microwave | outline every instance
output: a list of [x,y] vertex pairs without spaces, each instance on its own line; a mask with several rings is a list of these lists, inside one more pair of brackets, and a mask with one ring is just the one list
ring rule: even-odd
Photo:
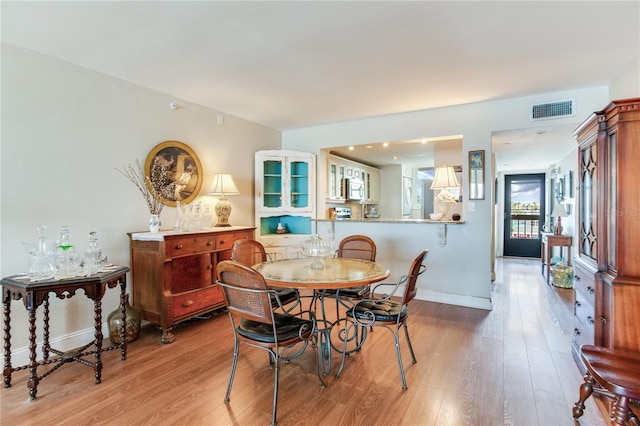
[[345,178],[346,198],[347,201],[361,201],[365,200],[365,191],[364,182],[362,179],[354,178]]

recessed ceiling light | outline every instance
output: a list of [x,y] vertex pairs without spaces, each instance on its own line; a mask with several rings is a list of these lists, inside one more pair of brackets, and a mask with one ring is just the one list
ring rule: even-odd
[[353,151],[355,149],[354,146],[349,146],[348,150],[349,149],[351,151]]
[[388,142],[384,142],[383,145],[383,147],[388,147],[389,145],[389,143]]
[[369,149],[373,148],[372,145],[368,145],[365,147]]
[[394,156],[393,159],[396,160],[397,160],[397,156]]

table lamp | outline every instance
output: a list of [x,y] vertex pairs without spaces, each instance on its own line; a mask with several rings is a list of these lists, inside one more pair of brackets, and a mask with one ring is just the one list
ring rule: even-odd
[[555,235],[561,235],[563,229],[561,225],[561,218],[564,217],[568,217],[567,211],[566,210],[564,204],[559,203],[557,204],[556,204],[551,215],[553,217],[557,217],[557,224],[555,230]]
[[453,167],[449,166],[444,166],[435,168],[435,174],[434,179],[430,187],[431,190],[439,189],[441,190],[435,198],[434,202],[440,211],[440,213],[433,212],[432,219],[439,220],[445,219],[450,209],[457,200],[447,189],[452,188],[459,188],[460,184],[457,178]]
[[214,175],[213,181],[208,194],[211,195],[219,196],[218,202],[215,206],[215,210],[218,220],[216,227],[226,227],[231,226],[229,222],[229,218],[232,208],[226,196],[229,195],[236,195],[240,193],[231,175],[227,173],[219,173]]

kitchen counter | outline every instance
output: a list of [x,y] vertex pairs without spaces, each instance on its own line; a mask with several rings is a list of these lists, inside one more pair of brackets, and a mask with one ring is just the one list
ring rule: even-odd
[[396,223],[419,224],[446,224],[457,225],[464,224],[464,221],[442,220],[418,219],[396,219],[374,218],[366,218],[362,219],[312,219],[313,221],[320,222],[348,222],[355,223]]

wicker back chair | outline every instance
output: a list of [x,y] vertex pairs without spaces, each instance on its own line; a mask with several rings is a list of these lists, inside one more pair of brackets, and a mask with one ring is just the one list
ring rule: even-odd
[[363,235],[351,235],[340,241],[337,253],[337,257],[359,259],[371,261],[375,261],[376,255],[376,244],[370,237]]
[[[272,301],[278,295],[272,290],[268,289],[263,276],[251,268],[234,261],[222,261],[217,265],[218,283],[221,287],[224,295],[228,314],[233,328],[234,340],[234,353],[228,386],[224,402],[229,402],[239,354],[239,347],[241,342],[250,346],[265,350],[269,353],[270,363],[274,370],[274,389],[272,411],[272,425],[276,424],[279,372],[281,360],[289,361],[302,353],[307,348],[309,339],[314,339],[315,321],[311,311],[306,311],[296,316],[285,313],[274,313]],[[322,386],[324,385],[319,368],[316,350],[316,374]],[[287,350],[296,351],[291,355],[285,356]],[[304,318],[302,314],[307,314],[308,318]],[[313,349],[318,346],[314,342]]]
[[[241,239],[235,241],[232,250],[231,259],[244,265],[244,266],[251,267],[259,263],[269,261],[264,246],[258,241],[251,239]],[[287,312],[300,305],[300,297],[299,293],[296,289],[282,288],[270,288],[277,293],[280,302],[283,306],[296,302],[291,306],[286,307]],[[275,300],[273,300],[274,307],[278,307]]]

